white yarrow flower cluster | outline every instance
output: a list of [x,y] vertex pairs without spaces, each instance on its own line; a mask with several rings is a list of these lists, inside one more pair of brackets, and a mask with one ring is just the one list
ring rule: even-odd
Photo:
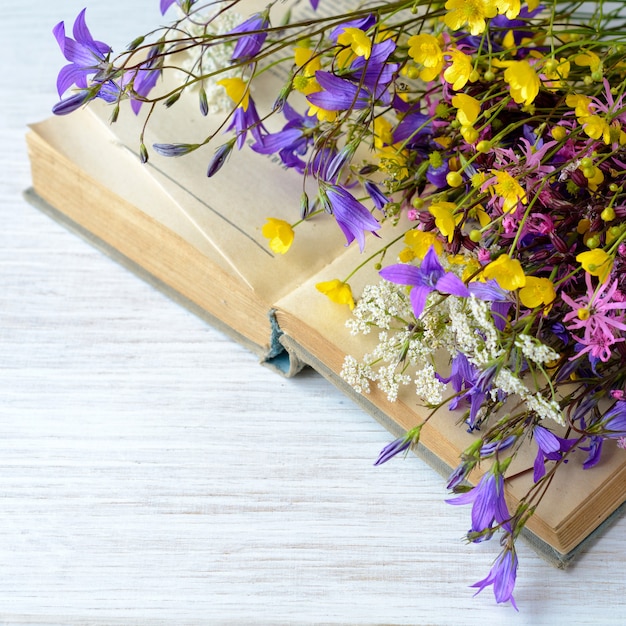
[[416,394],[424,400],[427,404],[434,405],[440,404],[443,400],[443,395],[446,389],[446,385],[437,379],[435,375],[435,368],[430,364],[426,364],[424,367],[416,372],[414,381]]
[[526,334],[518,335],[515,341],[515,346],[520,349],[524,357],[528,360],[541,365],[557,360],[559,358],[559,354],[551,348],[541,342],[536,338]]
[[[234,38],[230,40],[211,45],[209,38],[228,34],[245,19],[239,13],[228,11],[214,11],[214,15],[201,15],[195,12],[188,16],[178,7],[180,20],[179,29],[198,39],[206,39],[207,46],[189,46],[181,52],[181,58],[178,65],[184,70],[194,75],[204,75],[215,73],[215,75],[204,79],[194,85],[201,86],[205,89],[210,113],[226,113],[232,109],[233,103],[222,86],[217,84],[218,80],[240,76],[241,72],[240,68],[230,70],[226,69],[231,63],[231,58],[236,42]],[[177,31],[175,35],[179,37],[181,33]]]
[[412,311],[409,299],[396,285],[386,281],[382,281],[376,285],[369,285],[364,288],[363,293],[353,312],[353,317],[346,324],[352,335],[363,334],[368,334],[373,327],[381,329],[390,329],[394,324],[398,326],[400,320],[410,320],[412,316]]
[[[509,396],[516,396],[541,419],[549,418],[560,424],[564,423],[562,412],[554,399],[545,397],[537,388],[531,389],[527,384],[532,378],[525,378],[507,363],[511,349],[510,340],[497,329],[491,310],[492,303],[472,296],[466,298],[453,296],[428,301],[423,314],[416,321],[406,289],[385,280],[376,285],[368,285],[353,312],[354,317],[346,323],[352,334],[370,334],[372,329],[379,329],[378,342],[372,351],[364,356],[361,364],[351,356],[346,358],[341,376],[358,391],[368,392],[374,381],[391,402],[397,399],[400,387],[413,382],[416,394],[428,405],[437,405],[443,402],[446,386],[436,377],[435,355],[447,355],[451,361],[457,353],[461,353],[481,372],[493,367],[496,372],[487,396],[494,404]],[[522,334],[515,338],[514,345],[527,362],[541,366],[559,358],[558,353],[532,336]],[[479,416],[486,415],[486,407],[481,407]]]

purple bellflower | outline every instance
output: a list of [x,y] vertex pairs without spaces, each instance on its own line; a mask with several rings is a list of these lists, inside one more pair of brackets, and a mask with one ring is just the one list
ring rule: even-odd
[[370,232],[375,233],[380,227],[379,222],[373,217],[368,209],[355,198],[345,188],[335,185],[327,185],[324,190],[328,201],[329,207],[346,238],[348,246],[356,238],[362,253],[365,245],[365,232]]
[[373,14],[369,14],[364,17],[342,23],[330,32],[329,37],[331,40],[336,42],[340,35],[348,28],[357,28],[361,30],[366,31],[376,23],[376,18]]
[[490,382],[486,385],[481,375],[481,371],[469,361],[463,353],[458,352],[452,360],[451,372],[449,377],[443,377],[436,373],[435,375],[439,381],[446,384],[450,383],[457,394],[461,394],[453,398],[448,406],[450,410],[456,410],[462,402],[467,401],[470,403],[469,417],[466,421],[471,432],[476,426],[476,418],[490,388]]
[[493,585],[494,595],[497,603],[501,603],[510,601],[515,610],[518,610],[513,595],[513,591],[515,586],[518,563],[517,556],[514,549],[506,547],[503,551],[497,558],[487,577],[470,586],[478,589],[475,595],[479,593],[486,587]]
[[[160,10],[163,16],[172,4],[178,4],[179,6],[183,5],[184,0],[160,0]],[[189,6],[193,5],[196,0],[189,0],[188,2]]]
[[[101,84],[95,89],[89,89],[88,77],[101,72],[106,69],[108,62],[108,57],[112,50],[106,43],[94,40],[86,24],[85,17],[86,9],[82,9],[76,19],[73,26],[73,33],[74,39],[66,36],[64,21],[59,23],[53,28],[53,33],[64,56],[70,63],[61,69],[57,78],[57,88],[60,98],[69,88],[74,85],[83,91],[70,97],[73,102],[77,102],[81,96],[84,102],[94,98],[98,95],[108,101],[113,101],[116,97],[114,84],[109,80],[104,88],[104,81],[95,81]],[[63,111],[63,100],[56,108],[56,112]]]
[[510,517],[504,497],[504,479],[502,475],[491,470],[484,475],[476,486],[469,491],[451,499],[445,501],[450,504],[458,505],[472,504],[471,518],[472,524],[469,535],[480,534],[479,538],[473,541],[481,541],[492,536],[494,522],[509,532],[511,532]]
[[534,463],[534,469],[533,478],[535,483],[539,481],[546,473],[545,464],[545,460],[556,461],[562,458],[563,453],[567,452],[573,447],[577,440],[575,439],[565,439],[557,436],[547,429],[537,424],[533,430],[533,434],[538,448],[537,454]]
[[434,291],[442,293],[464,297],[468,297],[470,293],[463,281],[453,273],[445,272],[437,257],[435,249],[432,245],[424,257],[420,267],[408,264],[395,264],[382,269],[379,273],[384,279],[397,284],[412,286],[410,297],[416,319],[422,314],[429,294]]
[[605,415],[601,423],[601,432],[604,437],[609,438],[618,439],[626,436],[626,401],[622,400],[618,400],[615,404]]
[[316,79],[323,90],[307,95],[307,100],[312,104],[323,109],[330,111],[340,111],[350,109],[361,109],[365,108],[370,104],[369,95],[365,89],[347,79],[339,77],[329,72],[318,70],[315,74]]
[[385,206],[390,202],[389,198],[385,195],[375,183],[369,180],[367,180],[364,184],[365,189],[378,210],[383,211]]
[[109,102],[114,102],[119,99],[124,87],[132,81],[133,92],[137,97],[131,97],[131,108],[137,114],[141,108],[143,100],[154,86],[161,74],[160,68],[156,68],[158,49],[154,47],[140,67],[122,75],[118,83],[109,76],[116,70],[109,66],[108,58],[112,50],[107,44],[94,40],[86,24],[85,17],[86,10],[82,9],[75,21],[73,27],[74,40],[66,36],[64,21],[54,26],[53,33],[64,56],[70,63],[62,68],[57,79],[57,88],[60,97],[70,88],[75,85],[80,90],[56,104],[53,108],[54,113],[60,115],[70,113],[89,101],[97,97]]
[[263,146],[267,132],[261,121],[256,109],[253,99],[250,96],[246,107],[240,105],[234,110],[232,123],[228,126],[227,131],[235,130],[237,141],[237,148],[240,150],[244,146],[247,132],[250,131],[257,145]]
[[232,61],[244,61],[250,59],[256,55],[262,47],[267,37],[266,29],[270,23],[267,14],[257,13],[252,16],[229,32],[228,35],[237,34],[243,34],[237,40],[234,50],[231,57]]
[[312,93],[307,96],[308,101],[314,105],[329,111],[340,111],[350,109],[358,110],[370,106],[372,101],[388,105],[392,102],[389,87],[395,76],[399,66],[386,61],[396,48],[396,44],[390,39],[378,44],[373,44],[370,58],[357,57],[353,62],[348,71],[341,77],[329,72],[318,70],[315,75],[318,83],[322,87],[322,91]]
[[283,113],[288,122],[280,131],[263,136],[263,143],[255,143],[250,147],[258,153],[267,155],[277,153],[285,167],[296,169],[300,173],[304,173],[307,164],[302,158],[314,142],[313,136],[310,131],[316,126],[317,122],[314,117],[299,115],[286,101],[283,107]]

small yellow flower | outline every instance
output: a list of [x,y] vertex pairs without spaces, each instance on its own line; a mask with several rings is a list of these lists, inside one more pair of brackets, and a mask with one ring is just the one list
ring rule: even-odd
[[443,251],[443,246],[434,233],[430,231],[411,230],[405,233],[404,240],[407,247],[399,253],[399,258],[401,262],[409,262],[415,258],[423,259],[431,246],[434,246],[437,255],[441,255]]
[[237,104],[245,111],[247,110],[249,102],[249,93],[248,84],[240,78],[236,77],[226,78],[217,81],[217,84],[223,86],[231,100]]
[[338,304],[347,305],[351,310],[355,308],[355,304],[350,286],[348,284],[337,279],[334,279],[330,281],[321,282],[316,284],[316,289],[328,297],[333,302]]
[[613,258],[601,248],[598,248],[578,254],[576,257],[576,261],[578,261],[586,272],[593,276],[597,276],[603,284],[608,277],[613,267]]
[[586,96],[578,94],[569,94],[566,98],[566,105],[574,109],[576,117],[579,118],[584,117],[590,115],[590,110],[591,100]]
[[481,227],[484,228],[491,223],[491,219],[489,215],[485,210],[483,206],[479,204],[474,207],[468,211],[468,216],[473,219],[477,219]]
[[336,40],[340,45],[349,46],[354,54],[365,59],[369,59],[372,47],[372,42],[365,32],[358,28],[346,27]]
[[606,119],[598,115],[587,115],[579,118],[579,122],[582,123],[584,132],[591,138],[597,140],[602,138],[605,144],[609,145],[611,142],[611,129]]
[[540,85],[540,80],[536,72],[527,60],[520,61],[511,61],[504,73],[504,79],[508,83],[513,100],[518,104],[524,104],[527,106],[532,104],[538,94]]
[[380,115],[374,119],[373,125],[374,139],[374,145],[376,149],[382,149],[382,148],[393,144],[393,127],[390,121]]
[[451,65],[445,70],[443,75],[445,80],[450,83],[455,91],[461,90],[468,82],[473,71],[472,60],[470,56],[455,48],[446,52],[446,54],[451,57]]
[[556,293],[554,285],[550,279],[541,277],[527,276],[525,286],[520,289],[519,293],[520,299],[523,305],[532,309],[542,305],[546,306],[551,304],[556,298]]
[[466,267],[465,267],[461,278],[464,282],[475,281],[484,282],[485,278],[481,270],[482,266],[478,260],[474,258],[470,258],[467,263]]
[[307,112],[308,117],[312,117],[317,116],[318,120],[332,122],[336,119],[338,115],[338,111],[331,111],[321,108],[309,103],[309,108]]
[[595,72],[601,69],[602,65],[602,61],[598,55],[591,51],[587,51],[584,53],[578,54],[574,60],[575,64],[581,67],[588,67],[591,73]]
[[296,90],[306,95],[316,92],[321,91],[321,87],[315,78],[315,72],[321,69],[321,64],[320,57],[314,55],[314,51],[307,47],[296,47],[294,51],[295,65],[302,69],[294,76],[293,85]]
[[406,150],[402,151],[394,146],[385,146],[377,152],[376,156],[379,161],[379,168],[395,180],[404,180],[408,175],[408,171],[407,162],[408,154]]
[[594,174],[592,178],[587,179],[588,186],[591,191],[596,191],[600,185],[604,182],[604,176],[601,169],[597,167],[594,168]]
[[527,198],[526,193],[517,181],[506,171],[491,170],[498,182],[493,187],[493,191],[504,200],[502,211],[506,213],[513,211],[521,200],[522,204],[527,204]]
[[435,217],[435,223],[440,232],[448,238],[448,243],[452,242],[456,226],[462,220],[462,214],[455,215],[456,206],[453,202],[438,202],[432,203],[429,208],[429,212]]
[[466,94],[461,93],[454,96],[451,101],[452,105],[457,109],[457,119],[461,124],[463,126],[472,126],[480,114],[480,102],[475,98]]
[[294,231],[290,224],[283,220],[275,218],[267,218],[267,222],[262,228],[262,233],[269,241],[269,246],[272,251],[277,254],[283,254],[287,252],[291,246],[294,239]]
[[452,30],[458,30],[467,24],[471,35],[475,36],[484,32],[486,25],[486,18],[496,17],[497,11],[495,0],[447,0],[445,7],[449,11],[443,18],[446,25]]
[[471,125],[462,125],[460,131],[461,135],[468,144],[474,144],[478,140],[479,136],[479,132]]
[[443,68],[444,62],[443,54],[437,38],[430,34],[424,33],[410,37],[408,41],[409,49],[408,54],[414,61],[422,66],[419,77],[426,82],[433,80],[439,75]]
[[556,88],[562,86],[563,80],[567,78],[570,72],[571,66],[570,62],[566,59],[562,58],[558,60],[550,58],[544,63],[543,69],[543,73],[549,82],[543,84],[545,87]]
[[521,9],[520,0],[496,0],[497,11],[501,14],[505,14],[508,19],[511,20],[515,19],[519,14]]
[[486,279],[495,279],[500,287],[507,290],[514,290],[525,286],[527,279],[520,263],[517,259],[511,259],[507,254],[503,254],[494,261],[493,261],[486,266],[483,273]]

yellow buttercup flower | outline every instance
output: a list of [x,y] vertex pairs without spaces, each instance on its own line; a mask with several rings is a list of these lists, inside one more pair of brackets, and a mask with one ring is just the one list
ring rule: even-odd
[[269,246],[272,251],[277,254],[283,254],[287,252],[293,243],[294,237],[294,233],[293,229],[289,223],[283,220],[275,218],[267,218],[267,222],[262,228],[262,233],[269,241]]
[[470,258],[467,262],[467,264],[463,271],[462,278],[463,282],[474,281],[484,282],[485,278],[481,270],[482,266],[478,260],[474,258]]
[[578,54],[574,60],[575,64],[581,67],[589,67],[591,73],[595,72],[601,69],[602,65],[602,61],[598,55],[591,51],[587,51],[584,53]]
[[520,262],[516,259],[511,259],[507,254],[503,254],[494,261],[488,264],[483,271],[485,278],[490,279],[495,279],[500,287],[507,290],[514,290],[525,286],[527,278],[524,273]]
[[550,279],[541,277],[527,276],[525,286],[520,289],[519,294],[520,299],[523,305],[531,309],[542,305],[546,306],[551,304],[556,298],[556,293],[553,282]]
[[355,308],[355,304],[350,286],[348,284],[337,279],[334,279],[330,281],[321,282],[316,284],[316,289],[328,297],[333,302],[338,304],[347,305],[351,310]]
[[550,82],[543,85],[553,88],[562,86],[562,81],[567,78],[570,72],[571,66],[570,62],[566,58],[562,58],[557,61],[556,59],[549,59],[544,63],[543,70],[544,75]]
[[408,154],[406,150],[402,151],[397,147],[388,145],[381,148],[375,155],[379,160],[379,165],[380,169],[396,180],[404,180],[408,175],[408,171],[407,162]]
[[574,109],[576,117],[579,118],[584,117],[590,115],[590,111],[591,99],[586,96],[578,94],[569,94],[566,98],[566,105]]
[[447,51],[446,55],[450,56],[452,62],[450,66],[445,70],[443,75],[445,80],[450,83],[455,91],[461,90],[468,82],[473,71],[472,60],[470,56],[455,48]]
[[430,231],[411,230],[405,233],[404,240],[407,247],[400,252],[399,259],[402,262],[409,262],[415,258],[423,259],[431,246],[433,246],[437,255],[441,255],[443,251],[443,246],[434,233]]
[[601,169],[595,166],[594,170],[594,174],[591,178],[587,179],[588,186],[591,191],[596,191],[599,186],[604,182],[604,176]]
[[359,57],[369,59],[372,48],[372,42],[365,32],[358,28],[346,27],[336,40],[340,45],[349,46],[354,54]]
[[520,61],[511,61],[504,73],[504,79],[508,83],[513,100],[518,104],[530,105],[535,99],[538,94],[540,85],[540,80],[536,72],[527,60]]
[[500,14],[505,14],[508,19],[511,20],[515,19],[519,14],[521,9],[520,0],[496,0],[496,5],[497,9]]
[[480,102],[475,98],[466,94],[461,93],[454,96],[451,101],[452,105],[457,109],[457,119],[461,124],[463,126],[472,126],[480,114]]
[[390,121],[383,117],[381,116],[375,118],[373,122],[374,140],[374,144],[375,148],[380,149],[393,144],[393,127]]
[[443,68],[444,62],[443,53],[437,38],[430,34],[425,33],[410,37],[408,41],[409,49],[408,54],[414,61],[422,66],[419,77],[426,82],[433,80],[439,75]]
[[491,170],[497,181],[492,190],[504,200],[502,211],[506,213],[513,211],[517,206],[519,201],[527,205],[527,198],[526,193],[519,183],[506,171]]
[[294,76],[293,83],[294,88],[305,95],[316,92],[321,91],[321,87],[315,78],[315,72],[321,69],[321,61],[319,56],[316,56],[313,50],[307,47],[296,47],[294,51],[295,65],[302,69]]
[[601,248],[598,248],[578,254],[576,257],[576,261],[578,261],[586,272],[593,276],[597,276],[603,284],[608,277],[613,267],[613,258]]
[[452,30],[458,30],[467,25],[471,35],[475,36],[484,32],[486,25],[485,19],[495,17],[497,13],[497,9],[495,0],[447,0],[445,7],[449,12],[445,15],[443,19],[446,25]]
[[317,116],[318,120],[332,122],[336,119],[338,115],[338,111],[331,111],[321,108],[309,103],[309,108],[306,114],[310,117]]
[[456,226],[462,220],[462,214],[455,215],[456,206],[453,202],[438,202],[432,203],[429,208],[429,212],[435,217],[435,224],[441,233],[448,238],[448,242],[452,242]]
[[611,129],[606,119],[598,115],[590,115],[579,118],[579,122],[582,123],[584,132],[591,138],[597,140],[602,139],[608,146],[611,142]]
[[243,79],[236,77],[226,78],[217,81],[217,84],[222,86],[226,91],[228,96],[245,111],[247,110],[249,102],[249,93],[248,84]]

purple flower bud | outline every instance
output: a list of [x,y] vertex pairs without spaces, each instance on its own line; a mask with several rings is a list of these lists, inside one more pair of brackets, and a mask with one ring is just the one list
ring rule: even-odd
[[404,437],[402,437],[395,440],[383,448],[374,464],[376,466],[385,463],[398,454],[409,448],[411,444],[411,440]]
[[62,100],[53,106],[52,111],[55,115],[66,115],[76,110],[93,98],[93,92],[89,90],[83,90],[63,100]]
[[219,171],[223,166],[227,160],[234,146],[234,141],[231,141],[219,147],[216,151],[213,158],[210,163],[207,172],[207,176],[211,177]]
[[183,143],[177,144],[167,144],[157,143],[153,145],[153,149],[159,154],[166,157],[179,157],[188,154],[198,148],[199,144],[187,144]]

